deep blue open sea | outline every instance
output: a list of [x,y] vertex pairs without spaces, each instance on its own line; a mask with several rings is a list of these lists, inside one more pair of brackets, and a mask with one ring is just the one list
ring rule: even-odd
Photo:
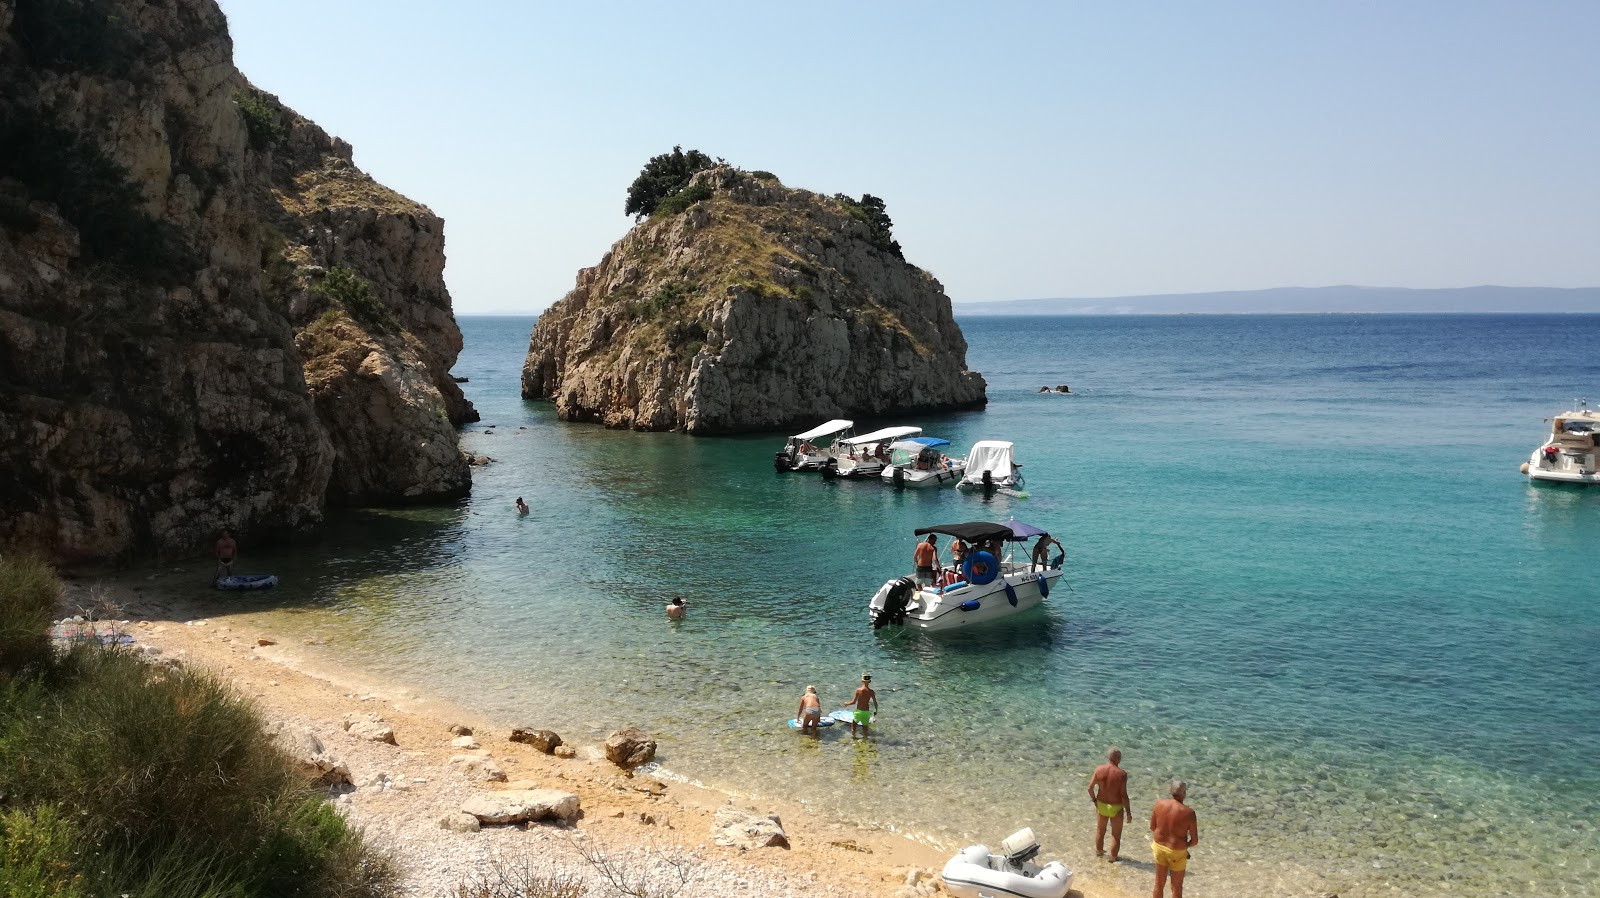
[[[978,438],[1014,440],[1028,477],[1028,499],[910,491],[772,472],[779,435],[709,438],[618,432],[556,421],[551,405],[521,401],[518,380],[532,318],[462,318],[466,347],[456,370],[483,416],[463,444],[498,461],[476,472],[473,496],[456,508],[351,514],[319,548],[256,554],[249,562],[285,576],[278,594],[230,600],[284,628],[323,635],[333,656],[508,721],[547,726],[581,742],[632,722],[662,735],[668,771],[738,793],[791,795],[848,820],[894,826],[952,848],[1034,825],[1049,853],[1090,868],[1092,812],[1083,787],[1109,744],[1120,745],[1131,774],[1136,818],[1127,855],[1148,862],[1143,820],[1169,777],[1185,777],[1203,829],[1188,887],[1191,897],[1600,895],[1600,490],[1529,484],[1517,468],[1548,433],[1546,419],[1586,393],[1600,401],[1600,315],[1327,316],[970,318],[961,322],[991,397],[987,411],[857,424],[913,423],[964,448]],[[1008,516],[1046,527],[1067,545],[1067,581],[1041,610],[980,632],[932,636],[871,631],[863,605],[885,578],[909,572],[914,526]],[[816,742],[783,727],[808,682],[835,708],[864,670],[873,672],[884,713],[869,742],[835,729]],[[688,621],[668,625],[660,608],[673,593],[690,599]],[[1108,875],[1147,891],[1148,863]],[[1037,395],[1038,386],[1064,383],[1072,396]],[[511,509],[519,495],[534,508],[525,519]]]

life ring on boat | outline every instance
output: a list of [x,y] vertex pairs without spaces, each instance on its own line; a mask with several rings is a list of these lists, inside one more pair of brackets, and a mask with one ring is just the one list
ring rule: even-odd
[[998,573],[998,565],[994,555],[988,552],[981,551],[969,554],[962,566],[963,573],[967,581],[975,585],[986,585],[994,581]]

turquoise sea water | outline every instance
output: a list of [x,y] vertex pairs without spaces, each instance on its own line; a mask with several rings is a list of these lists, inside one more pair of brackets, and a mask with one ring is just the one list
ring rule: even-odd
[[[463,443],[499,461],[476,472],[473,496],[457,508],[357,513],[334,525],[323,545],[245,556],[286,579],[277,594],[230,599],[232,610],[272,616],[274,626],[323,635],[336,656],[512,722],[535,723],[584,740],[631,722],[663,735],[668,770],[737,792],[792,795],[848,819],[904,828],[950,848],[1034,826],[1051,854],[1090,867],[1088,775],[1111,743],[1123,748],[1137,814],[1126,854],[1144,863],[1147,811],[1169,776],[1186,777],[1203,831],[1188,887],[1190,896],[1597,895],[1600,851],[1600,576],[1600,490],[1530,485],[1516,470],[1549,429],[1543,420],[1589,389],[1600,400],[1600,316],[1180,316],[963,319],[972,364],[990,383],[987,411],[905,421],[965,447],[978,438],[1013,439],[1028,477],[1029,499],[908,491],[771,471],[780,436],[695,439],[559,423],[548,405],[520,401],[517,381],[532,319],[463,318],[466,349],[456,370],[484,417]],[[1048,528],[1068,546],[1067,581],[1039,611],[978,632],[931,636],[870,630],[863,605],[885,578],[909,572],[914,526],[1010,516]],[[864,670],[873,672],[884,712],[870,742],[835,728],[812,742],[783,727],[809,682],[836,708]],[[691,601],[688,621],[669,625],[660,608],[673,593]],[[1148,889],[1148,865],[1120,871],[1130,888]],[[1071,383],[1073,396],[1036,395],[1039,385]],[[517,495],[534,507],[525,519],[511,509]]]

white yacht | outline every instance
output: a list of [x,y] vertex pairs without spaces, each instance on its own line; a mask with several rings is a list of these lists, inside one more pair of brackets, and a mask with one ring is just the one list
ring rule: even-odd
[[884,481],[898,487],[922,488],[954,485],[960,480],[965,469],[963,460],[950,458],[944,451],[951,445],[948,440],[920,436],[894,442],[889,447],[888,463],[878,474]]
[[895,441],[921,434],[923,428],[912,426],[894,426],[838,441],[844,451],[822,467],[822,475],[845,478],[867,478],[876,477],[889,461],[888,447]]
[[869,601],[869,615],[874,628],[899,627],[928,631],[941,631],[971,626],[1029,610],[1045,600],[1062,574],[1063,552],[1041,569],[1035,569],[1028,560],[1015,561],[1010,545],[1044,532],[1021,522],[1006,523],[971,522],[915,529],[915,535],[942,534],[963,540],[970,548],[961,566],[940,572],[932,586],[919,586],[915,577],[896,577],[886,582]]
[[[841,451],[840,441],[850,438],[853,426],[852,420],[834,419],[805,432],[790,437],[783,448],[775,454],[774,465],[777,471],[817,471]],[[831,443],[823,445],[831,437]]]
[[1528,462],[1520,468],[1531,480],[1579,484],[1600,484],[1600,412],[1587,408],[1587,399],[1578,400],[1576,409],[1558,415],[1551,419],[1552,427],[1550,436],[1544,444],[1533,452]]
[[957,486],[968,489],[998,489],[1021,490],[1025,483],[1020,464],[1014,459],[1014,444],[1010,442],[985,440],[975,443],[966,458],[966,471]]

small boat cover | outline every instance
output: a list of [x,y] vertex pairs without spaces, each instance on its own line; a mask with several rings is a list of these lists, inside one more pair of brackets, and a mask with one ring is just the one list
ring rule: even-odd
[[966,480],[970,482],[978,482],[981,478],[982,472],[986,470],[998,478],[1010,476],[1013,468],[1013,443],[1004,441],[980,441],[975,443],[966,458],[967,469]]
[[885,428],[866,434],[840,441],[847,445],[861,445],[899,439],[920,434],[923,429],[913,426],[898,426]]
[[1009,525],[990,522],[970,522],[958,524],[937,525],[916,529],[913,534],[920,536],[931,534],[943,534],[958,538],[968,542],[981,542],[991,540],[1020,540],[1024,538],[1016,536]]
[[792,439],[803,440],[809,440],[838,433],[849,429],[854,426],[852,421],[841,419],[834,419],[812,429],[793,436]]

